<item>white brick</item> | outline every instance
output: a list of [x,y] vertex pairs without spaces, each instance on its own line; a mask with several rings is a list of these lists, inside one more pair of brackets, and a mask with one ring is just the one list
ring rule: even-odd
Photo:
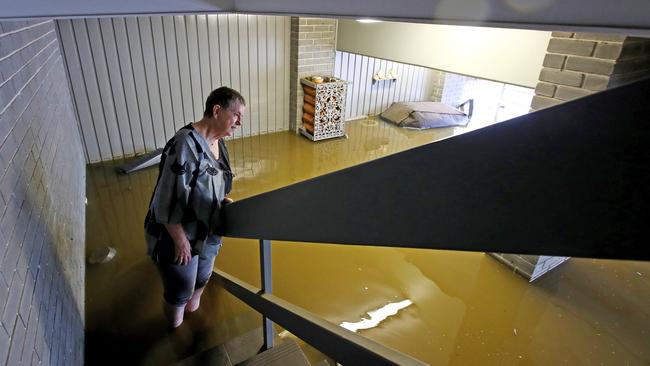
[[612,43],[602,42],[597,45],[594,53],[594,57],[606,59],[616,60],[621,54],[623,47],[623,43]]
[[627,36],[619,34],[593,33],[586,33],[578,32],[573,36],[577,39],[591,40],[602,41],[610,41],[623,42]]
[[568,32],[563,32],[555,31],[551,33],[552,37],[561,38],[570,38],[572,37],[574,33]]
[[543,63],[543,66],[546,67],[554,68],[558,69],[562,69],[563,66],[567,56],[558,54],[554,54],[550,53],[545,56]]
[[539,77],[540,81],[545,81],[550,83],[554,83],[563,85],[579,87],[582,83],[585,74],[569,71],[562,71],[554,69],[547,68],[543,68],[541,72]]
[[584,56],[591,56],[597,42],[590,41],[586,41],[569,39],[561,39],[553,38],[549,41],[548,52],[562,54]]
[[567,101],[583,97],[594,93],[594,91],[589,90],[585,89],[565,86],[559,85],[555,94],[555,98],[562,100]]
[[543,82],[539,82],[536,87],[534,92],[538,95],[549,97],[553,97],[557,86],[553,84]]
[[535,110],[538,110],[554,106],[559,104],[563,102],[561,101],[556,99],[535,95],[531,103],[531,108]]
[[315,31],[315,27],[310,25],[299,25],[298,29],[300,33],[301,32],[313,32]]
[[588,57],[581,57],[569,56],[566,62],[565,69],[568,70],[595,74],[606,75],[610,75],[613,73],[616,62],[612,60],[607,60]]

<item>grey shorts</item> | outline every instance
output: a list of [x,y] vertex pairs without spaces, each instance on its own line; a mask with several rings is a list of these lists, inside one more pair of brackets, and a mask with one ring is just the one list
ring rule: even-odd
[[189,263],[185,265],[179,265],[171,263],[166,263],[162,261],[157,261],[156,264],[162,279],[164,291],[164,298],[167,303],[174,306],[181,306],[186,304],[190,299],[195,289],[203,288],[207,283],[212,273],[215,257],[208,259],[202,259],[197,255],[193,255]]

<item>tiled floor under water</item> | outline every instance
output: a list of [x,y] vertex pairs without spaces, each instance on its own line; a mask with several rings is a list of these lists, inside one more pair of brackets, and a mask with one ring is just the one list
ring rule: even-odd
[[[492,258],[480,253],[280,242],[273,242],[273,293],[336,324],[361,322],[362,318],[377,320],[366,313],[397,302],[404,308],[358,333],[433,365],[650,365],[650,262],[571,259],[532,285]],[[260,317],[212,281],[201,306],[177,331],[166,331],[161,312],[161,286],[154,266],[145,255],[142,224],[157,172],[153,168],[127,176],[116,176],[113,163],[88,166],[87,252],[108,245],[117,248],[117,257],[107,264],[87,266],[86,289],[86,364],[91,365],[118,364],[167,365],[260,325]],[[416,131],[398,129],[379,121],[363,120],[348,124],[349,138],[314,143],[287,131],[232,141],[228,143],[236,176],[232,197],[236,200],[463,132],[463,128]],[[259,287],[258,242],[227,238],[215,266]],[[317,352],[308,352],[311,359],[318,360]]]

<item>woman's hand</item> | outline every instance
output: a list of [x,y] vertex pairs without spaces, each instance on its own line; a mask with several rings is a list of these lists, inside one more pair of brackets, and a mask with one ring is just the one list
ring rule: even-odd
[[230,197],[225,197],[221,202],[222,207],[223,205],[227,205],[233,203],[233,199],[229,198]]
[[175,258],[175,263],[181,265],[185,265],[189,263],[191,259],[191,247],[189,242],[186,237],[182,237],[183,240],[178,241],[174,240]]
[[191,252],[191,247],[184,230],[181,224],[165,224],[166,228],[173,240],[174,244],[174,250],[175,254],[174,259],[175,263],[181,265],[185,265],[189,263],[192,257]]

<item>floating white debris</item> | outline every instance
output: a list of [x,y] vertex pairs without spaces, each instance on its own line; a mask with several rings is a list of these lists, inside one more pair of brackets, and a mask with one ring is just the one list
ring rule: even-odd
[[515,327],[513,330],[514,335],[517,336],[517,330]]
[[283,332],[278,333],[278,337],[283,338],[287,337],[291,335],[291,333],[286,330],[281,331]]
[[642,276],[642,273],[638,272],[635,273],[639,276]]
[[394,316],[401,310],[413,304],[411,300],[406,299],[402,301],[394,303],[389,303],[383,307],[378,309],[367,312],[371,319],[363,318],[358,322],[342,322],[340,326],[351,331],[356,332],[359,330],[373,328],[390,316]]
[[106,263],[110,261],[115,257],[116,253],[116,249],[109,246],[105,247],[99,248],[92,251],[88,258],[88,264],[97,264]]

